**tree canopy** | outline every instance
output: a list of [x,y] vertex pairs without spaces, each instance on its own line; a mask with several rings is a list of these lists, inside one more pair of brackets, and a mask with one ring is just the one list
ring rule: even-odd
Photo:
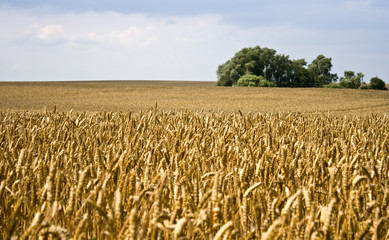
[[339,86],[342,88],[351,88],[356,89],[360,88],[361,84],[363,80],[364,74],[360,73],[359,72],[356,76],[354,71],[345,71],[344,73],[344,77],[341,78]]
[[263,76],[259,76],[251,74],[246,74],[239,78],[239,79],[235,85],[238,86],[260,87],[277,87],[277,85],[275,83],[267,81]]
[[338,77],[336,74],[331,73],[332,64],[330,59],[320,54],[307,68],[307,63],[305,59],[300,59],[294,60],[290,59],[288,55],[281,54],[277,54],[276,50],[264,47],[256,46],[252,48],[244,48],[238,52],[229,60],[218,66],[217,73],[218,78],[217,85],[222,86],[230,86],[235,85],[241,77],[247,74],[264,77],[267,81],[275,84],[279,87],[321,87],[326,84],[336,81]]
[[266,87],[270,86],[287,87],[318,87],[341,88],[350,88],[359,89],[357,88],[387,90],[384,81],[377,77],[372,78],[368,86],[363,82],[364,74],[360,73],[355,74],[355,71],[345,71],[339,82],[337,82],[338,78],[337,74],[331,72],[332,66],[332,59],[328,58],[321,54],[308,65],[305,59],[292,60],[288,55],[282,54],[277,54],[276,50],[264,47],[256,46],[254,47],[244,48],[238,52],[230,59],[223,64],[219,65],[217,71],[217,86],[247,86]]
[[385,82],[381,79],[377,77],[372,77],[374,78],[371,78],[369,87],[368,87],[369,89],[384,90],[388,90],[388,89],[385,84]]
[[326,84],[329,84],[333,82],[337,81],[338,77],[337,74],[332,74],[331,71],[332,65],[331,61],[332,59],[331,58],[327,58],[323,55],[318,55],[318,57],[314,60],[312,62],[308,67],[308,71],[313,79],[314,85],[316,87],[321,87]]

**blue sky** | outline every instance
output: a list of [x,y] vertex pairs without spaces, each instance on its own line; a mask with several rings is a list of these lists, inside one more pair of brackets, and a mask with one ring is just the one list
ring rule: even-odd
[[216,81],[216,69],[243,47],[251,47],[258,45],[275,49],[278,53],[287,54],[293,59],[304,58],[310,63],[319,53],[332,58],[333,70],[341,77],[346,69],[364,73],[367,83],[371,77],[378,76],[389,83],[389,48],[387,43],[389,36],[389,0],[330,0],[326,1],[310,0],[276,0],[272,1],[258,0],[206,0],[147,0],[141,1],[109,0],[34,0],[0,0],[0,81],[39,81],[124,79],[157,80],[193,80]]

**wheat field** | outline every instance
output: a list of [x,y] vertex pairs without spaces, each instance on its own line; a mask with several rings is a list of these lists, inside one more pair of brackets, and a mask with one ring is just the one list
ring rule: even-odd
[[389,211],[388,169],[389,157],[389,116],[340,117],[312,114],[258,114],[161,111],[155,108],[138,114],[101,112],[96,114],[54,113],[1,113],[0,137],[1,141],[0,193],[1,239],[31,239],[384,239],[388,237]]
[[137,112],[146,110],[153,107],[158,102],[158,108],[167,111],[201,111],[236,112],[240,110],[244,113],[277,113],[281,112],[322,113],[342,116],[346,114],[359,115],[389,113],[389,91],[342,89],[297,88],[256,88],[234,87],[216,87],[214,82],[132,81],[94,81],[89,82],[0,82],[0,111],[20,111],[43,112],[44,108],[52,109],[55,105],[58,111],[65,112],[72,110],[78,112],[98,112],[102,111],[123,112]]
[[[64,105],[44,110],[38,108],[15,109],[8,107],[0,112],[0,239],[216,239],[389,239],[389,115],[379,107],[366,108],[371,112],[363,114],[339,111],[298,111],[259,112],[242,106],[242,110],[208,110],[193,108],[183,110],[157,105],[132,111],[109,111],[93,109],[86,111],[66,110]],[[206,91],[239,91],[210,86]],[[187,89],[207,88],[204,86],[177,86]],[[379,93],[377,99],[385,99],[386,93]],[[18,102],[14,99],[13,106],[31,103]],[[48,93],[44,93],[36,99],[44,99]],[[247,92],[261,90],[243,89]],[[156,87],[150,88],[170,88],[165,86]]]

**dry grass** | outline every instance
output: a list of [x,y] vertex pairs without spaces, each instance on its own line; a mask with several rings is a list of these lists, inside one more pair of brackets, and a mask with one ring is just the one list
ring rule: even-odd
[[216,87],[213,82],[172,82],[150,81],[114,81],[110,82],[69,82],[39,83],[0,83],[0,111],[42,111],[46,107],[51,110],[55,104],[59,111],[68,111],[72,109],[79,112],[118,111],[126,112],[130,111],[137,112],[151,108],[158,102],[159,109],[179,111],[183,110],[232,111],[273,113],[278,112],[298,112],[309,113],[313,112],[326,113],[330,112],[338,115],[351,114],[363,114],[389,112],[389,91],[325,89],[301,89],[279,88],[242,88]]

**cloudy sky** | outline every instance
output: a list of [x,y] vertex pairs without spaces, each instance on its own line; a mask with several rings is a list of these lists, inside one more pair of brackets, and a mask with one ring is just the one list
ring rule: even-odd
[[217,81],[216,70],[218,65],[223,63],[244,47],[252,47],[258,45],[275,49],[278,53],[287,54],[293,59],[304,58],[310,63],[319,53],[332,58],[333,72],[343,75],[344,70],[351,70],[364,73],[367,83],[371,77],[378,76],[389,83],[389,1],[385,0],[200,0],[30,0],[0,0],[0,81],[35,81],[129,79],[138,80],[192,80]]

